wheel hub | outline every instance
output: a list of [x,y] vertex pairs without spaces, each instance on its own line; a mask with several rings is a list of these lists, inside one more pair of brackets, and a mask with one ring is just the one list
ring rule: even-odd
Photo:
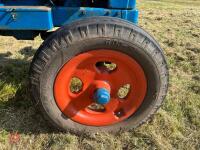
[[[76,56],[73,58],[62,67],[57,76],[54,85],[54,94],[55,100],[58,106],[62,113],[72,120],[79,123],[86,125],[93,126],[104,126],[114,124],[122,121],[126,119],[132,115],[139,107],[142,103],[146,94],[146,90],[147,86],[146,78],[142,68],[134,59],[127,55],[123,53],[110,50],[95,50],[93,51],[89,51]],[[80,89],[71,91],[70,87],[72,87],[70,80],[75,77],[81,80]],[[100,108],[101,111],[95,109],[88,107],[92,105],[96,107],[96,108]],[[101,65],[105,62],[108,64],[106,67]],[[129,88],[129,92],[124,91]],[[125,96],[121,96],[122,93],[124,95],[125,92]],[[112,61],[115,65],[112,65]],[[118,94],[119,90],[121,92]],[[130,86],[123,86],[128,85]]]

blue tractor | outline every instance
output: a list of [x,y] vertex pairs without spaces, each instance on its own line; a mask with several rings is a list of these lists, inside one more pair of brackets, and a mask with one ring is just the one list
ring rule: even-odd
[[152,36],[138,26],[138,11],[136,7],[136,0],[33,0],[0,0],[0,35],[13,36],[18,39],[30,40],[39,35],[41,36],[44,41],[37,51],[31,64],[29,77],[30,81],[30,92],[34,101],[36,106],[40,109],[45,119],[49,121],[57,128],[64,131],[82,132],[83,131],[102,131],[115,132],[121,130],[126,130],[137,127],[148,120],[156,111],[161,105],[166,95],[168,86],[168,72],[166,60],[162,49]]

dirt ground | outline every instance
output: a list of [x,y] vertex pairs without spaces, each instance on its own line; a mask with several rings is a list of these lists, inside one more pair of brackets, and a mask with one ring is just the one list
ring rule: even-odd
[[[81,134],[79,135],[67,133],[59,133],[52,130],[43,119],[33,105],[29,96],[27,82],[27,78],[30,63],[35,52],[42,41],[39,36],[33,41],[18,41],[11,37],[0,37],[0,149],[70,149],[92,150],[99,149],[121,149],[125,150],[134,149],[161,149],[200,150],[200,0],[190,0],[186,1],[180,0],[138,0],[138,6],[140,13],[140,17],[139,26],[145,29],[152,34],[164,50],[168,60],[170,76],[170,85],[168,94],[163,106],[156,114],[152,120],[138,128],[128,132],[120,132],[115,135],[106,133],[101,133]],[[13,144],[10,143],[10,136],[16,133],[20,140]]]

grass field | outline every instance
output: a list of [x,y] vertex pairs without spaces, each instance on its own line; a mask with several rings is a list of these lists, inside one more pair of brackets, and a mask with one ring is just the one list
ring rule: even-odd
[[[18,41],[11,37],[0,37],[0,150],[5,149],[78,149],[85,150],[101,149],[116,150],[121,149],[125,150],[134,149],[161,149],[200,150],[200,0],[190,0],[186,1],[180,0],[139,0],[138,5],[140,12],[140,25],[153,35],[159,42],[164,50],[168,60],[170,76],[170,85],[168,94],[163,106],[154,117],[151,121],[134,130],[127,132],[117,133],[116,135],[105,133],[79,134],[81,135],[66,133],[58,133],[47,127],[47,124],[33,106],[29,96],[27,84],[27,78],[29,66],[31,59],[42,40],[38,37],[33,41]],[[9,138],[11,133],[18,133],[21,139],[15,144],[11,144]]]

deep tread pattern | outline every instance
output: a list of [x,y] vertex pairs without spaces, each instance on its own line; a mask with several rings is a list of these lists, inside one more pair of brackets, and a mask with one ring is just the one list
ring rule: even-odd
[[[43,93],[41,86],[43,80],[43,77],[53,62],[58,56],[62,57],[65,52],[69,53],[67,49],[74,46],[78,41],[82,41],[90,39],[101,38],[106,38],[105,42],[105,46],[117,48],[123,46],[125,42],[130,45],[133,43],[138,48],[142,49],[144,54],[149,56],[156,66],[155,70],[157,70],[159,75],[160,85],[159,91],[155,91],[158,93],[154,99],[155,103],[152,102],[153,106],[145,117],[141,118],[139,122],[135,123],[132,127],[136,127],[142,124],[148,120],[157,110],[161,105],[166,95],[168,87],[168,70],[166,60],[162,50],[155,40],[148,34],[140,28],[126,21],[120,19],[108,17],[97,17],[92,18],[74,22],[69,25],[63,27],[48,37],[40,47],[35,55],[35,56],[31,65],[30,74],[30,80],[31,92],[34,99],[39,106],[44,115],[46,119],[51,121],[55,126],[63,130],[82,131],[86,129],[92,131],[100,129],[107,131],[114,131],[119,130],[122,126],[111,128],[113,127],[105,127],[101,128],[95,127],[86,127],[82,125],[77,125],[73,127],[69,125],[63,124],[65,118],[63,118],[63,121],[58,119],[55,120],[55,116],[60,117],[56,113],[53,119],[51,111],[48,107],[47,109],[48,102],[42,99]],[[65,62],[61,57],[60,59],[61,63]],[[55,105],[55,102],[51,101],[51,105]],[[127,47],[130,49],[132,47]]]

